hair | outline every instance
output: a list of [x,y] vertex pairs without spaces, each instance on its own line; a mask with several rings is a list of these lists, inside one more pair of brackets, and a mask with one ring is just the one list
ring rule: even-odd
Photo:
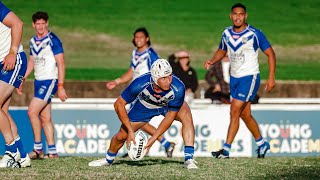
[[243,8],[246,13],[246,6],[240,3],[237,3],[233,5],[231,9],[231,13],[232,12],[234,8],[239,8],[237,7]]
[[[147,30],[145,27],[141,27],[137,28],[133,34],[134,37],[135,35],[136,33],[140,32],[144,33],[144,35],[148,38],[149,38],[148,42],[147,42],[149,47],[150,45],[151,47],[151,42],[148,31]],[[136,45],[136,44],[134,40],[134,38],[133,38],[132,42],[134,45],[135,47]]]
[[47,22],[49,18],[49,17],[47,12],[39,11],[35,13],[32,15],[33,24],[34,23],[38,20],[41,20],[42,19],[46,21]]

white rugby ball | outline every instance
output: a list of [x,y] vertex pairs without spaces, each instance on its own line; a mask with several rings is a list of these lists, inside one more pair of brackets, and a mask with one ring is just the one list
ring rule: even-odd
[[128,151],[128,155],[132,160],[137,161],[141,160],[145,155],[146,153],[146,149],[144,149],[148,141],[148,139],[144,132],[143,131],[139,131],[135,133],[135,138],[136,144],[132,143],[134,142],[132,140],[129,144],[129,147],[127,147]]

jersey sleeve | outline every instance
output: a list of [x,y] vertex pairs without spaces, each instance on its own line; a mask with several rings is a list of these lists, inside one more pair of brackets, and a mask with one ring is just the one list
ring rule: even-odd
[[61,40],[56,36],[55,35],[51,35],[51,39],[52,43],[51,45],[54,56],[55,55],[62,53],[64,53],[64,52]]
[[130,68],[134,68],[133,61],[135,55],[135,51],[134,49],[131,56],[130,67]]
[[176,81],[179,82],[177,85],[175,85],[176,90],[174,90],[175,95],[174,99],[170,101],[168,105],[168,109],[171,111],[179,111],[182,105],[183,105],[185,94],[185,87],[183,83],[179,80]]
[[270,47],[271,47],[271,46],[264,34],[259,30],[258,31],[257,29],[256,34],[258,40],[259,48],[263,51],[264,51]]
[[134,101],[142,90],[146,87],[147,83],[144,81],[145,77],[146,76],[142,76],[138,78],[137,78],[121,93],[121,97],[128,103],[130,103]]
[[29,41],[30,55],[31,56],[33,56],[32,45],[33,47],[31,40]]
[[0,4],[0,21],[3,22],[3,21],[7,15],[10,11],[1,1]]
[[227,51],[227,45],[225,41],[226,36],[225,36],[224,32],[223,34],[219,45],[219,49],[226,51]]

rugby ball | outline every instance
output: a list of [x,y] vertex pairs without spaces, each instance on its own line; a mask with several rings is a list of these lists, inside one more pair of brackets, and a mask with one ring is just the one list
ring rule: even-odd
[[146,151],[145,147],[148,141],[148,139],[146,135],[143,131],[139,131],[135,133],[135,140],[136,144],[133,143],[133,141],[130,142],[128,148],[127,146],[128,152],[128,156],[129,156],[131,160],[135,161],[139,161],[140,160],[145,156],[146,152]]

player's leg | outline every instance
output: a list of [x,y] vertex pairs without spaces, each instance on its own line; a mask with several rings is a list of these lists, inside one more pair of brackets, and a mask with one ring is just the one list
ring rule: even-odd
[[[109,148],[106,154],[106,158],[93,161],[92,160],[89,164],[89,166],[98,166],[111,165],[113,162],[119,150],[124,144],[127,138],[128,134],[127,128],[122,124],[119,131],[112,137]],[[136,131],[146,124],[146,122],[131,122],[131,125],[135,133],[135,131]]]
[[[15,88],[19,88],[23,80],[23,78],[26,72],[27,66],[27,60],[25,52],[21,52],[17,54],[16,61],[14,69],[10,71],[6,71],[2,70],[1,73],[0,79],[1,83],[0,85],[1,91],[0,89],[1,98],[0,102],[1,106],[1,115],[0,119],[4,119],[6,125],[8,121],[10,125],[10,131],[11,131],[10,135],[13,138],[15,138],[13,143],[15,144],[15,150],[13,151],[17,152],[17,147],[20,152],[15,154],[17,155],[14,159],[17,161],[19,158],[19,163],[15,163],[10,166],[15,167],[27,167],[31,165],[31,163],[30,158],[26,155],[24,151],[22,142],[18,134],[18,131],[16,125],[8,112],[8,110],[11,98],[12,93],[14,89]],[[6,154],[3,158],[4,159],[8,159]],[[11,160],[12,158],[13,153],[11,154]],[[22,158],[20,160],[20,153]],[[0,69],[4,69],[1,66]],[[3,133],[7,135],[9,134],[7,133]],[[6,126],[5,124],[5,128],[7,128]],[[10,136],[10,142],[11,138]]]
[[44,157],[44,153],[43,150],[41,133],[42,129],[42,125],[41,121],[39,117],[40,112],[42,111],[47,104],[47,102],[40,99],[36,97],[33,97],[30,103],[28,110],[28,114],[31,124],[33,132],[34,138],[34,150],[29,153],[30,158],[35,159]]
[[186,102],[184,102],[177,115],[176,119],[182,123],[182,136],[184,141],[185,149],[184,147],[185,161],[184,166],[189,169],[194,169],[198,168],[196,165],[196,160],[195,162],[193,157],[194,153],[194,146],[195,132],[194,127],[193,120],[190,108]]
[[240,78],[237,78],[230,76],[230,91],[232,99],[231,103],[230,112],[230,122],[226,141],[224,144],[222,149],[218,151],[214,152],[212,152],[212,155],[217,158],[229,158],[229,152],[231,148],[231,145],[238,131],[240,123],[240,117],[242,112],[245,107],[252,92],[252,86],[255,82],[253,76],[248,76]]
[[58,155],[56,149],[55,141],[54,136],[54,127],[51,115],[51,111],[52,103],[48,103],[43,109],[40,113],[40,119],[42,123],[42,127],[44,131],[44,135],[45,134],[48,147],[48,155],[44,157],[53,158],[58,158]]
[[11,95],[14,89],[14,87],[4,81],[0,80],[0,95],[1,93],[0,100],[0,130],[4,138],[6,144],[5,146],[5,150],[6,154],[3,157],[0,162],[0,167],[7,167],[7,162],[11,160],[12,159],[18,160],[20,158],[17,152],[17,146],[12,133],[9,119],[3,109],[3,107],[6,102]]
[[[165,149],[167,156],[168,157],[172,157],[172,154],[175,147],[175,143],[167,141],[167,139],[163,136],[159,136],[157,140],[158,140]],[[156,131],[156,128],[151,125],[148,123],[146,123],[141,129],[147,133],[152,136]]]
[[8,118],[10,123],[11,129],[14,139],[15,142],[17,146],[17,148],[21,158],[19,162],[21,167],[27,167],[31,166],[31,160],[26,152],[25,152],[23,144],[18,132],[18,129],[13,119],[9,113],[8,111],[10,102],[11,102],[11,96],[10,99],[9,97],[3,106],[3,109],[6,114]]
[[246,106],[242,112],[241,115],[242,120],[243,120],[255,139],[255,141],[258,147],[257,154],[258,152],[258,158],[264,158],[264,157],[266,153],[270,148],[270,146],[269,144],[261,135],[258,124],[252,115],[251,110],[251,104],[249,101]]

